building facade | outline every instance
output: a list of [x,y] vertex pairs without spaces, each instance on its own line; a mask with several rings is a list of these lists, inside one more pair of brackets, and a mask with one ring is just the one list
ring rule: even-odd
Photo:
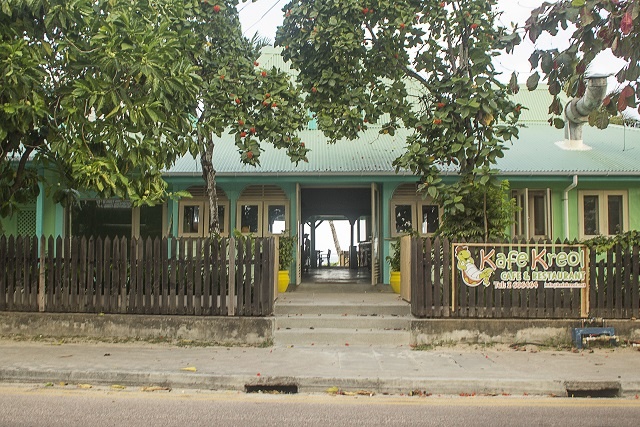
[[[310,150],[308,163],[291,164],[285,152],[264,145],[258,168],[242,164],[232,136],[224,136],[217,142],[214,166],[217,172],[218,210],[222,235],[229,236],[234,230],[259,237],[277,235],[285,231],[298,235],[302,246],[304,234],[311,234],[312,250],[317,227],[322,221],[347,220],[351,226],[342,264],[369,269],[372,283],[389,283],[389,266],[383,261],[390,253],[390,241],[410,229],[424,236],[433,235],[439,224],[442,209],[432,201],[416,192],[418,178],[407,171],[396,172],[391,163],[404,151],[408,130],[400,129],[392,137],[373,125],[355,140],[329,144],[311,120],[308,127],[300,136]],[[582,239],[640,228],[640,129],[613,125],[602,131],[585,126],[582,144],[568,146],[563,141],[563,131],[549,126],[547,122],[548,91],[541,87],[533,92],[521,91],[516,101],[529,108],[522,113],[520,134],[496,165],[501,178],[509,181],[512,194],[520,208],[510,232],[514,238]],[[127,200],[99,200],[85,193],[79,205],[68,210],[53,202],[42,187],[38,199],[12,217],[1,219],[5,234],[156,237],[171,235],[181,237],[202,237],[206,235],[209,213],[199,159],[187,155],[164,173],[170,191],[188,191],[193,197],[168,201],[161,206],[133,208]],[[296,283],[302,282],[302,258],[299,249],[293,277]],[[261,62],[269,67],[282,59],[268,50]],[[443,173],[445,180],[456,180],[455,173]]]

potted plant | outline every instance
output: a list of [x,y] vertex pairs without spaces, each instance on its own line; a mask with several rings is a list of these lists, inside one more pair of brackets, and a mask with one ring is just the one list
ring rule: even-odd
[[400,285],[401,281],[400,272],[400,237],[398,237],[391,242],[390,247],[392,252],[391,255],[387,256],[386,259],[390,267],[391,272],[390,277],[390,284],[394,292],[400,293]]
[[289,271],[294,258],[294,251],[297,241],[296,235],[288,236],[286,229],[279,237],[279,261],[278,284],[278,292],[284,292],[287,290],[290,280],[290,273]]

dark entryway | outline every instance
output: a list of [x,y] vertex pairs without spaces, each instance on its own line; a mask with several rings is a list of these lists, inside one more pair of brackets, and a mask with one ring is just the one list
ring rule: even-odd
[[371,192],[369,188],[303,188],[301,191],[301,207],[302,209],[301,216],[304,223],[314,216],[333,216],[346,218],[352,223],[362,217],[370,215],[371,211]]
[[371,283],[370,239],[371,233],[371,189],[366,187],[338,187],[336,188],[303,188],[300,192],[300,203],[301,235],[308,234],[307,238],[308,250],[303,250],[301,282],[312,283]]

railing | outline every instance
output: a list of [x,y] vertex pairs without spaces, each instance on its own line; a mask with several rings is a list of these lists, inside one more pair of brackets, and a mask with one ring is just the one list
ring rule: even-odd
[[404,237],[402,244],[402,263],[402,295],[411,301],[413,315],[422,318],[458,317],[463,318],[583,318],[588,317],[637,318],[640,310],[639,293],[639,268],[638,247],[628,248],[617,247],[600,257],[583,246],[558,241],[504,242],[481,244],[450,242],[446,239],[424,239]]
[[8,237],[0,236],[0,311],[35,311],[80,313],[162,314],[204,316],[267,316],[273,313],[275,264],[275,244],[272,238],[247,239],[243,241],[232,239],[184,239],[168,238],[151,240],[116,238],[97,239],[81,237],[65,238]]

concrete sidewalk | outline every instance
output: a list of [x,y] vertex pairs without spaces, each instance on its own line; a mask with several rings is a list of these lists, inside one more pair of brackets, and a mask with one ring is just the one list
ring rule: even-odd
[[640,351],[633,347],[609,349],[584,350],[580,352],[541,350],[531,347],[515,349],[505,346],[494,347],[470,346],[443,347],[425,351],[418,351],[405,347],[312,346],[302,347],[180,347],[163,344],[130,343],[112,344],[86,342],[57,344],[43,342],[0,340],[0,382],[54,383],[66,382],[71,386],[81,383],[97,385],[162,386],[177,388],[227,390],[246,390],[247,386],[273,386],[278,389],[287,386],[300,392],[323,392],[331,388],[347,391],[366,391],[374,393],[407,394],[416,391],[441,395],[461,394],[558,395],[596,395],[599,391],[608,395],[633,396],[640,393]]

